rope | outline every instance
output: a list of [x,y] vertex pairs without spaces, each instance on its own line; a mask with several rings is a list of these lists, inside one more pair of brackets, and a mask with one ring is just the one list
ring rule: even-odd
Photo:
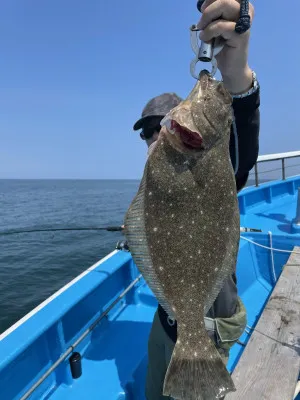
[[236,25],[235,29],[236,33],[241,34],[242,34],[249,30],[251,25],[251,19],[249,13],[249,0],[241,0],[240,15],[240,17]]
[[[277,278],[275,270],[274,255],[274,251],[293,254],[292,253],[296,254],[300,254],[300,252],[295,251],[291,250],[292,251],[273,248],[273,241],[272,232],[270,231],[268,232],[270,239],[270,247],[262,245],[243,236],[240,236],[240,238],[253,244],[259,247],[271,250],[271,259],[272,271],[275,285],[277,281]],[[256,329],[252,327],[248,325],[247,324],[245,331],[245,332],[250,336],[252,332],[250,332],[255,330]]]
[[[277,278],[275,270],[274,255],[274,251],[285,253],[294,254],[300,254],[300,252],[295,251],[291,250],[285,250],[274,248],[273,247],[273,241],[272,232],[270,231],[268,232],[270,239],[270,247],[262,245],[254,241],[243,236],[240,236],[240,238],[253,244],[259,247],[266,249],[271,250],[271,262],[273,275],[274,279],[274,283],[278,282],[277,281]],[[255,331],[256,329],[248,325],[247,325],[244,332],[245,332],[249,335],[251,335],[251,331]],[[242,346],[242,343],[238,343],[241,344]]]
[[273,246],[272,233],[270,230],[268,233],[270,238],[270,242],[271,256],[271,261],[273,275],[275,285],[276,284],[277,280],[275,269],[274,258]]
[[300,254],[300,252],[295,251],[291,250],[285,250],[273,248],[266,246],[262,245],[247,238],[243,236],[240,236],[240,238],[253,244],[259,247],[264,248],[266,249],[275,251],[280,252],[292,254]]

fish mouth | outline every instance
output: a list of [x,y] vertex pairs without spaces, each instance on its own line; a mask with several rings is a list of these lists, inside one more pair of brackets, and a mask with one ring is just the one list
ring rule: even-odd
[[171,129],[173,133],[177,133],[180,137],[181,140],[185,147],[189,149],[196,149],[198,150],[203,149],[203,140],[199,133],[192,131],[188,128],[184,127],[174,120],[171,120]]

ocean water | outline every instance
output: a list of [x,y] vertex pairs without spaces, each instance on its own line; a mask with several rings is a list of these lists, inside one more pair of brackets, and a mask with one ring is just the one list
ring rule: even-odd
[[[0,333],[5,330],[64,285],[86,269],[115,249],[116,243],[124,237],[121,232],[92,231],[70,232],[48,232],[0,236]],[[109,226],[121,225],[125,214],[139,186],[139,181],[128,180],[0,180],[0,233],[9,230],[22,230],[31,229]],[[248,185],[253,185],[253,179],[249,179]]]
[[[5,330],[48,297],[90,266],[115,249],[117,241],[123,238],[122,233],[118,232],[94,231],[82,232],[48,232],[0,236],[0,333]],[[126,211],[138,188],[139,181],[73,180],[0,180],[0,231],[30,229],[108,226],[121,225]]]

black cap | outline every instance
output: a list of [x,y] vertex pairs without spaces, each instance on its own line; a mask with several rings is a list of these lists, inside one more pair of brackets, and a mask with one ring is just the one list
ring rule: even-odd
[[144,108],[142,112],[142,117],[134,125],[133,129],[138,130],[142,128],[145,120],[151,117],[155,117],[159,116],[163,117],[171,110],[178,105],[179,105],[182,99],[174,93],[165,93],[156,97],[155,97],[148,102]]

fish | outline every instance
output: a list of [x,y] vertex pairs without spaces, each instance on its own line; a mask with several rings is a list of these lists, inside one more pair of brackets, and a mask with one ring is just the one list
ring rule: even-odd
[[235,270],[240,238],[240,219],[235,178],[229,152],[230,131],[233,120],[232,97],[221,82],[214,79],[207,70],[200,72],[197,82],[187,98],[169,112],[161,122],[162,128],[158,139],[147,160],[138,190],[125,215],[125,235],[134,261],[155,296],[170,318],[177,321],[177,339],[166,374],[163,387],[163,394],[179,400],[209,400],[221,398],[227,394],[236,390],[234,383],[214,343],[209,337],[205,328],[204,318],[221,290],[225,281]]

